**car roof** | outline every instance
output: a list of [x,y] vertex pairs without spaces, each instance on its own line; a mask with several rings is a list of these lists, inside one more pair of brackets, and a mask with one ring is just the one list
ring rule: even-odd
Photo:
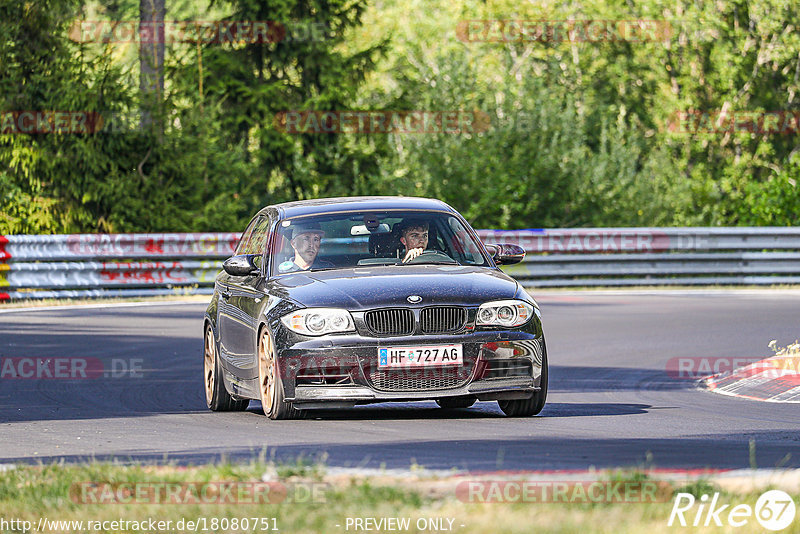
[[408,210],[422,210],[456,212],[453,208],[440,200],[418,197],[390,196],[373,196],[371,197],[348,197],[326,198],[288,202],[267,207],[262,210],[277,209],[281,218],[287,218],[310,215],[336,212],[355,211]]

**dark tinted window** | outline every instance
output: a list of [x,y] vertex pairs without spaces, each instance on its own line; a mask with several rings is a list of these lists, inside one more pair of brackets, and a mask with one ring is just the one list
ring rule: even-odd
[[[482,250],[482,246],[472,235],[471,229],[450,213],[418,211],[383,211],[381,212],[358,213],[349,212],[288,219],[280,222],[276,230],[275,253],[272,258],[272,274],[280,274],[302,270],[316,270],[373,266],[397,266],[417,264],[488,265]],[[409,261],[405,261],[409,240],[404,238],[413,232],[418,237],[423,234],[427,239],[423,254]]]
[[247,245],[244,250],[243,254],[263,254],[265,250],[269,229],[270,218],[264,216],[257,220],[254,227]]
[[246,253],[244,251],[247,247],[253,230],[260,218],[254,218],[249,224],[242,236],[237,246],[235,253],[237,255]]

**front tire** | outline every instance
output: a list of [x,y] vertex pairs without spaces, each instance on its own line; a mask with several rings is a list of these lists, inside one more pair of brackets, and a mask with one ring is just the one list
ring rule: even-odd
[[263,327],[259,337],[258,350],[259,390],[263,410],[265,415],[274,420],[299,418],[303,414],[290,403],[284,401],[285,397],[272,339],[267,328]]
[[245,399],[241,400],[234,399],[228,392],[224,384],[222,372],[217,352],[217,347],[212,328],[210,324],[207,324],[205,329],[204,342],[204,373],[205,395],[208,408],[214,411],[243,411],[249,406],[249,400]]
[[548,363],[546,350],[543,339],[542,348],[542,371],[540,383],[540,390],[536,391],[530,399],[502,400],[497,401],[501,410],[509,417],[526,417],[539,414],[545,406],[548,387]]

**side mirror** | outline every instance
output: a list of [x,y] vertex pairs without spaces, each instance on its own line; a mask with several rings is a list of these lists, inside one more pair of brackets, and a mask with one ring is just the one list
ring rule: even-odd
[[256,258],[260,258],[260,255],[254,254],[243,254],[241,255],[232,256],[223,262],[223,268],[225,272],[233,276],[246,276],[259,273],[260,269],[256,263],[257,262]]
[[525,256],[525,250],[520,246],[512,244],[490,244],[485,245],[497,265],[509,265],[521,262]]

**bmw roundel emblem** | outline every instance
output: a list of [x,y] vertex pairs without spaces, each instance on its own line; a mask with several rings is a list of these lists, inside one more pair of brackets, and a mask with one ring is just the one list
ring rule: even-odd
[[412,295],[407,297],[407,301],[412,304],[421,302],[422,301],[422,297],[417,295]]

